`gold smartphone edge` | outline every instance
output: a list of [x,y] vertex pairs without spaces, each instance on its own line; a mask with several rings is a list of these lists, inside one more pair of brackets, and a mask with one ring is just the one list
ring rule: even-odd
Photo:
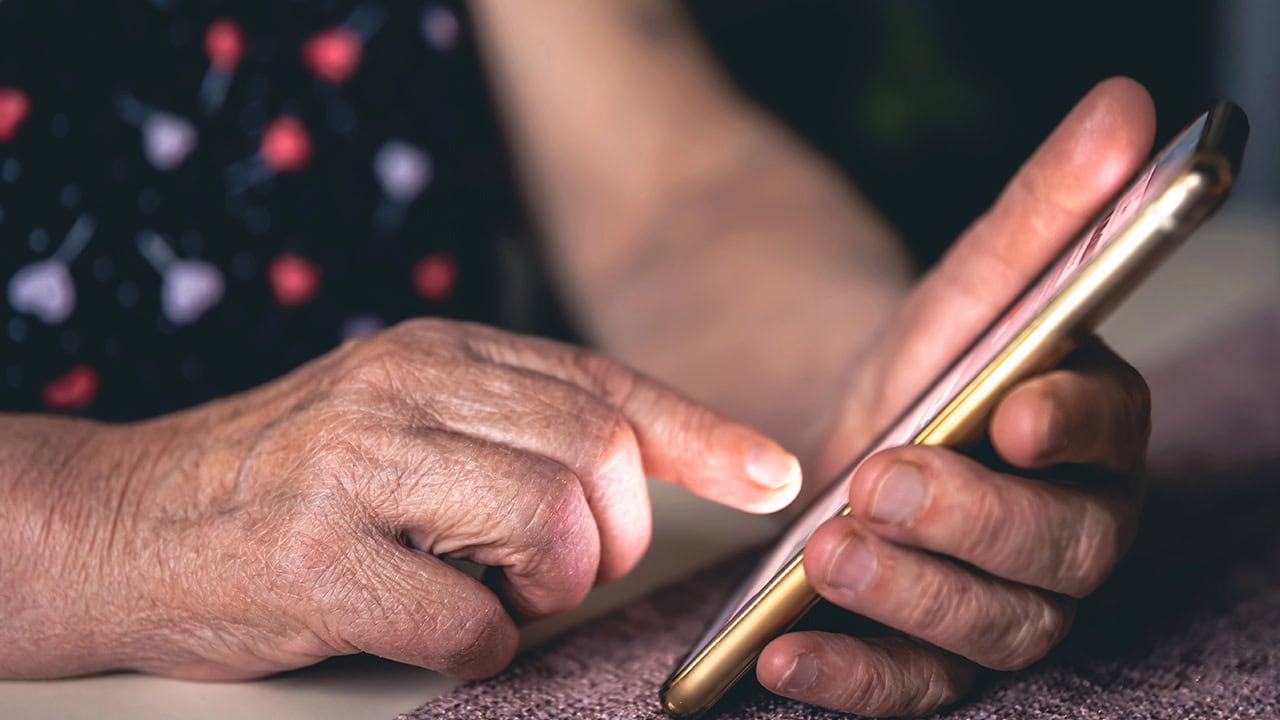
[[[976,431],[999,395],[1019,378],[1057,363],[1073,346],[1075,337],[1091,329],[1194,229],[1194,224],[1217,206],[1204,200],[1224,196],[1232,181],[1232,163],[1221,153],[1197,151],[1189,158],[1178,179],[1122,229],[1118,238],[1096,255],[1018,335],[913,439],[912,444],[954,444]],[[663,710],[676,717],[695,717],[709,710],[754,664],[760,651],[768,641],[787,630],[820,600],[805,578],[802,552],[797,554],[724,628],[663,685],[660,695]],[[836,516],[850,513],[846,504]]]

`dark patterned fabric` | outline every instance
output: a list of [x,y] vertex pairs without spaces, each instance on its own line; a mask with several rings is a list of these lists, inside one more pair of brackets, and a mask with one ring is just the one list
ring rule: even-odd
[[[1280,717],[1280,456],[1280,435],[1258,439],[1274,421],[1273,401],[1280,396],[1280,377],[1272,370],[1280,347],[1280,311],[1234,326],[1176,364],[1149,373],[1157,403],[1157,446],[1165,479],[1154,482],[1137,547],[1108,584],[1081,607],[1072,636],[1049,659],[1021,673],[988,676],[970,698],[936,717],[949,719],[1042,718],[1092,720],[1101,718],[1191,720]],[[644,599],[525,655],[499,677],[465,686],[402,716],[399,720],[456,720],[486,718],[535,720],[663,718],[656,699],[659,686],[713,614],[751,558],[741,558]],[[717,717],[745,720],[832,719],[846,716],[787,701],[748,685],[724,703]],[[1201,387],[1193,393],[1178,392],[1194,379]],[[1244,389],[1251,391],[1252,401],[1238,402]],[[1248,437],[1239,448],[1234,438]]]
[[[333,347],[341,340],[410,316],[432,315],[482,321],[521,331],[573,338],[528,235],[462,0],[0,0],[0,411],[54,410],[117,420],[149,416],[254,386]],[[1149,84],[1162,110],[1159,137],[1167,138],[1203,105],[1215,9],[1208,4],[1163,17],[1159,34],[1149,32],[1150,10],[1091,0],[1045,25],[1028,3],[886,3],[875,0],[758,0],[748,3],[690,0],[687,4],[714,53],[744,90],[846,171],[904,236],[922,266],[928,265],[992,197],[1074,98],[1106,74],[1123,72]],[[1076,53],[1081,36],[1093,42],[1089,54]]]
[[355,0],[194,3],[171,0],[6,0],[0,3],[0,410],[53,410],[121,420],[162,413],[259,384],[336,346],[342,340],[415,315],[455,317],[526,330],[537,329],[537,295],[545,288],[522,230],[525,223],[462,4]]

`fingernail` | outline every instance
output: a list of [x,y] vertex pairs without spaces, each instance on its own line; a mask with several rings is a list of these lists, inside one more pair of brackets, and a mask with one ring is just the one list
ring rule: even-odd
[[816,681],[818,669],[816,659],[811,655],[803,652],[796,655],[790,667],[778,682],[778,690],[787,693],[798,693],[808,689]]
[[746,469],[749,476],[755,483],[770,490],[777,490],[800,480],[800,468],[797,458],[775,446],[758,444],[749,451],[746,460]]
[[861,591],[868,587],[875,575],[878,567],[878,561],[875,553],[866,541],[859,537],[851,536],[837,552],[828,569],[827,583],[829,587],[840,590]]
[[913,521],[918,513],[923,502],[926,490],[924,479],[919,469],[912,465],[903,462],[892,466],[884,475],[873,499],[870,513],[872,518],[881,522],[906,525]]
[[1066,449],[1069,443],[1069,438],[1065,412],[1060,402],[1051,396],[1047,398],[1043,435],[1042,456],[1049,456],[1055,455]]

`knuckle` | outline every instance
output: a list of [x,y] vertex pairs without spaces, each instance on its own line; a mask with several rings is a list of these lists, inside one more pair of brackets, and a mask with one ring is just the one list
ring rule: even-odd
[[455,674],[470,674],[467,670],[480,666],[489,667],[495,657],[508,657],[510,652],[506,629],[508,618],[506,612],[494,598],[490,601],[473,603],[466,613],[458,613],[456,620],[442,635],[440,666],[445,672]]
[[345,495],[348,499],[362,495],[375,482],[375,478],[387,472],[389,463],[384,462],[391,452],[386,432],[372,423],[349,417],[345,413],[327,412],[313,426],[300,457],[295,476],[308,492],[310,502],[314,503],[329,495],[335,502]]
[[601,456],[601,465],[607,468],[611,468],[628,463],[634,460],[638,463],[639,448],[637,435],[629,420],[620,413],[614,413],[610,419],[607,438],[603,444],[604,449]]
[[1071,528],[1072,538],[1068,541],[1065,556],[1059,564],[1060,572],[1054,587],[1048,588],[1078,598],[1085,596],[1102,584],[1121,557],[1127,544],[1125,524],[1117,510],[1098,499],[1091,498],[1082,504],[1082,516],[1077,527]]
[[947,672],[942,662],[932,663],[923,682],[924,690],[918,694],[903,715],[924,715],[956,702],[961,696],[965,687],[957,679]]
[[920,708],[926,699],[916,695],[925,680],[919,677],[920,669],[913,664],[885,659],[864,663],[857,674],[833,689],[832,705],[845,711],[876,716],[895,716],[927,712],[930,708]]
[[392,326],[382,333],[381,337],[396,341],[406,340],[417,337],[432,337],[446,334],[450,326],[449,322],[439,318],[419,317],[401,321]]
[[528,479],[536,489],[537,496],[533,499],[531,516],[526,521],[529,532],[529,544],[539,548],[553,546],[559,537],[573,534],[574,528],[579,521],[580,480],[572,470],[558,463],[547,461],[533,463],[529,470]]
[[448,321],[448,328],[442,332],[448,332],[449,346],[462,357],[474,362],[497,364],[507,364],[524,367],[529,355],[537,355],[545,353],[543,346],[556,343],[518,335],[490,326],[472,322]]
[[557,464],[547,463],[554,466],[541,470],[540,495],[536,501],[534,510],[527,523],[527,539],[522,549],[523,559],[521,573],[557,578],[564,583],[566,602],[590,589],[599,561],[599,539],[595,525],[586,503],[578,476],[569,469]]
[[345,343],[337,354],[340,361],[335,364],[333,385],[336,389],[351,391],[373,391],[381,397],[415,380],[437,366],[447,367],[461,355],[459,330],[450,327],[445,320],[421,318],[404,321],[374,336]]
[[366,566],[366,558],[360,557],[360,544],[340,529],[311,519],[325,514],[305,512],[289,520],[271,549],[270,565],[276,581],[285,585],[289,596],[298,597],[323,612],[336,613],[350,606],[354,597],[363,593],[365,579],[358,569]]
[[610,581],[627,573],[641,560],[649,546],[652,534],[652,522],[649,506],[648,491],[636,433],[622,415],[615,414],[590,470],[591,476],[583,489],[599,530],[601,549],[600,581]]
[[1001,637],[1009,638],[1002,651],[983,664],[993,669],[1005,671],[1020,670],[1040,660],[1062,641],[1070,627],[1071,613],[1065,604],[1040,596],[1030,605],[1016,628]]
[[354,348],[335,372],[333,386],[338,392],[359,394],[371,391],[380,394],[394,388],[398,383],[398,375],[406,360],[399,344],[381,338],[368,341]]
[[696,405],[686,405],[683,410],[681,418],[675,426],[672,437],[693,451],[702,450],[711,450],[718,447],[723,440],[733,435],[722,434],[726,422],[711,411]]
[[966,618],[975,617],[975,603],[969,590],[947,572],[927,573],[917,585],[918,601],[910,606],[904,613],[905,627],[900,628],[912,634],[942,645],[954,644],[958,634],[965,630]]
[[1000,493],[993,488],[984,486],[971,491],[966,502],[966,523],[968,530],[955,540],[961,545],[959,554],[985,567],[1003,567],[1017,560],[1010,555],[1023,549],[1012,536],[1016,528],[1023,522],[1033,520],[1031,509],[1014,502],[1007,494]]
[[614,408],[625,406],[635,391],[638,379],[634,373],[616,362],[606,357],[582,348],[573,348],[569,358],[575,369],[583,375],[590,390]]
[[593,474],[602,475],[613,468],[630,461],[637,453],[637,440],[634,430],[626,417],[619,412],[592,399],[587,399],[584,410],[579,415],[585,425],[582,436],[585,444],[583,455],[584,466],[588,467]]
[[882,714],[883,709],[898,702],[895,693],[903,686],[899,683],[901,671],[891,663],[869,662],[864,664],[858,677],[849,678],[849,681],[840,683],[832,690],[830,704],[838,709],[859,714]]
[[342,487],[350,495],[351,504],[370,516],[387,517],[401,513],[400,504],[408,497],[412,497],[412,490],[452,473],[445,469],[448,464],[418,437],[369,423],[360,426],[350,440],[342,443],[343,447],[330,462]]

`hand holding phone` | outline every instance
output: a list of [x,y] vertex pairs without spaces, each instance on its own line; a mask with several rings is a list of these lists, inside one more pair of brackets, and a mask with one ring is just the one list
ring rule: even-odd
[[[1036,274],[1030,267],[1000,267],[998,260],[1013,256],[1006,244],[1042,238],[1048,251],[1051,240],[1078,232],[1057,257],[1036,259],[1034,250],[1019,257],[1046,268],[1021,294],[1006,292],[1007,307],[983,332],[975,332],[976,317],[935,327],[938,343],[923,343],[915,332],[910,353],[936,352],[945,363],[947,344],[963,335],[972,342],[892,424],[878,440],[855,438],[865,448],[837,475],[833,486],[802,515],[731,600],[664,687],[664,706],[673,714],[694,715],[706,709],[751,666],[767,643],[759,677],[769,686],[800,670],[810,677],[810,692],[783,692],[793,697],[866,713],[921,713],[951,699],[974,667],[959,655],[993,667],[1017,667],[1039,656],[1069,623],[1069,601],[1056,606],[1052,599],[1087,592],[1099,579],[1070,567],[1082,548],[1122,545],[1123,525],[1097,493],[1071,495],[1073,488],[999,482],[1001,503],[1034,503],[1055,492],[1051,512],[1079,511],[1074,518],[1051,517],[1041,526],[973,527],[971,536],[1002,539],[983,548],[954,549],[966,536],[964,506],[950,508],[949,538],[936,535],[947,523],[915,523],[905,516],[861,534],[871,552],[856,553],[846,566],[878,569],[869,585],[841,590],[817,575],[829,572],[841,543],[827,541],[825,551],[811,552],[824,539],[813,531],[844,527],[843,537],[858,537],[879,489],[848,484],[852,478],[876,478],[875,461],[861,462],[881,449],[916,444],[958,445],[981,435],[1002,396],[1020,381],[1057,363],[1147,272],[1221,202],[1237,171],[1247,128],[1239,108],[1221,102],[1196,121],[1132,179],[1090,223],[1081,223],[1097,199],[1075,206],[1059,191],[1046,208],[1034,179],[1016,181],[993,212],[976,226],[988,228],[993,261],[984,271],[980,263],[952,276],[949,301],[964,309],[963,300],[991,296],[980,283],[999,283],[1001,273],[1024,278]],[[817,602],[814,584],[837,603],[924,639],[794,634],[774,640]],[[951,464],[929,480],[972,481],[964,497],[992,499],[990,471],[957,454],[932,452]],[[1023,221],[1010,209],[1022,200],[1041,205],[1034,224]],[[1039,152],[1068,155],[1074,145],[1058,135]],[[977,649],[971,643],[974,633],[1008,641]],[[944,496],[935,483],[926,492],[926,506]],[[1106,117],[1107,108],[1088,108],[1088,99],[1076,110]],[[1049,566],[1028,565],[1026,558],[1048,558]],[[1075,133],[1106,132],[1087,123]],[[807,654],[817,667],[796,664]],[[864,405],[877,409],[894,405],[892,401]],[[892,398],[896,389],[870,388]],[[1113,360],[1097,367],[1124,368]],[[828,662],[844,653],[845,664]]]

